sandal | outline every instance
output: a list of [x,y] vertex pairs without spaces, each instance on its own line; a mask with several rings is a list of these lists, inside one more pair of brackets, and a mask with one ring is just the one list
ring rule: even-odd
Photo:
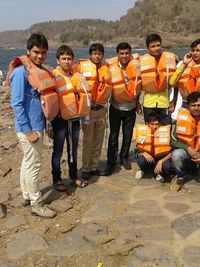
[[78,178],[76,179],[71,182],[71,186],[72,185],[76,187],[83,188],[87,186],[88,186],[88,182],[80,179]]
[[66,190],[66,186],[61,182],[63,181],[59,181],[53,184],[53,185],[56,190],[60,192],[65,192]]

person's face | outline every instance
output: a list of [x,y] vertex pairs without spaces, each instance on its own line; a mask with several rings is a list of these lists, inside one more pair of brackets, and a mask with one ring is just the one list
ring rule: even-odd
[[160,125],[159,121],[153,121],[149,123],[148,124],[148,125],[151,129],[153,132],[154,133],[160,126]]
[[90,55],[90,59],[93,63],[97,65],[101,63],[102,63],[103,57],[103,53],[100,51],[92,51],[92,53]]
[[161,53],[161,42],[159,41],[153,41],[149,43],[148,50],[150,55],[155,56],[159,56]]
[[192,59],[196,62],[200,62],[200,45],[199,43],[196,47],[192,48],[191,52],[192,54]]
[[63,54],[64,55],[60,55],[59,58],[58,60],[57,58],[57,64],[60,65],[61,69],[65,72],[70,71],[72,67],[73,61],[73,59],[71,55]]
[[117,54],[119,62],[120,62],[122,66],[125,65],[127,65],[131,59],[131,51],[128,49],[122,49],[124,50],[119,50]]
[[190,112],[191,115],[194,116],[200,116],[200,97],[198,100],[189,104],[188,108]]
[[27,49],[27,54],[32,63],[34,63],[34,64],[39,66],[40,65],[44,62],[47,56],[47,49],[45,48],[40,48],[36,46],[35,45],[32,49],[28,50]]

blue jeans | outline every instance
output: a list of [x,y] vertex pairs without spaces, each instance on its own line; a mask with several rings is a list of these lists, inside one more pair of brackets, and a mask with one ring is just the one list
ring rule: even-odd
[[80,127],[80,123],[79,119],[73,121],[67,120],[65,120],[59,117],[57,117],[52,121],[52,125],[54,134],[53,144],[52,163],[52,167],[53,183],[55,183],[60,180],[61,180],[61,166],[60,168],[61,158],[63,153],[64,143],[66,139],[67,145],[67,151],[68,161],[69,171],[69,175],[71,179],[76,179],[77,177],[77,152],[79,137]]
[[[137,161],[137,163],[141,170],[145,173],[150,172],[154,170],[158,161],[157,158],[156,160],[155,158],[153,163],[149,163],[144,156],[140,156]],[[169,175],[170,173],[171,166],[171,162],[170,160],[166,160],[162,165],[162,171],[161,175],[165,176],[165,177]]]
[[171,160],[172,158],[172,165],[174,168],[177,176],[178,175],[180,177],[187,178],[189,174],[196,165],[194,162],[192,162],[191,158],[187,152],[183,149],[177,149],[172,152]]

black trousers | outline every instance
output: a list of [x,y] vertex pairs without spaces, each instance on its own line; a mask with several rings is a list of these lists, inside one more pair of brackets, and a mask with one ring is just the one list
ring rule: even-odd
[[52,125],[54,134],[53,144],[52,163],[52,168],[53,182],[55,183],[61,180],[61,160],[63,152],[65,140],[66,140],[67,144],[67,151],[68,161],[69,171],[69,175],[71,179],[76,179],[77,177],[77,153],[79,137],[80,126],[80,122],[79,119],[72,121],[65,120],[61,118],[57,117],[52,121]]
[[108,146],[107,156],[108,162],[107,161],[108,166],[113,168],[115,166],[118,154],[118,148],[119,134],[121,125],[122,123],[122,141],[121,150],[119,155],[121,160],[122,159],[128,159],[129,157],[129,151],[131,143],[134,125],[136,116],[135,109],[133,109],[129,111],[123,111],[116,109],[111,105],[110,104],[109,114],[110,132]]

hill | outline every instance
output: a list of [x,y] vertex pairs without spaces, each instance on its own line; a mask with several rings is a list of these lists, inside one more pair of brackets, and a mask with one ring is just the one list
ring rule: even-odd
[[154,32],[160,33],[163,38],[164,44],[167,46],[180,46],[189,45],[192,40],[199,37],[200,27],[199,29],[200,21],[199,11],[200,9],[200,1],[196,0],[178,0],[156,0],[139,0],[135,3],[134,7],[128,10],[126,15],[122,16],[119,20],[109,22],[104,20],[84,19],[77,19],[61,21],[49,21],[32,25],[29,29],[21,31],[8,31],[0,33],[0,45],[18,45],[25,44],[27,39],[32,32],[43,32],[47,37],[50,42],[50,45],[56,45],[59,43],[67,43],[73,45],[87,45],[92,42],[97,41],[103,42],[106,46],[111,46],[123,40],[127,40],[134,46],[144,46],[144,40],[147,33]]

